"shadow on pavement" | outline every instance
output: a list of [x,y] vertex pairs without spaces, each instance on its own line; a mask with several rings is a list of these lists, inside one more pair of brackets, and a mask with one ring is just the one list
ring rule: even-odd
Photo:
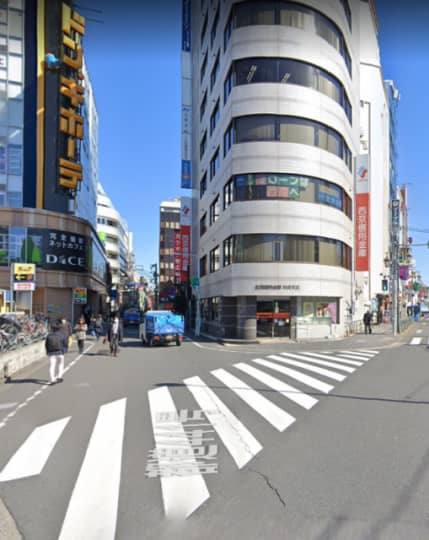
[[25,384],[25,383],[29,384],[33,384],[44,385],[49,383],[49,380],[48,380],[33,378],[13,379],[10,377],[5,379],[5,384]]

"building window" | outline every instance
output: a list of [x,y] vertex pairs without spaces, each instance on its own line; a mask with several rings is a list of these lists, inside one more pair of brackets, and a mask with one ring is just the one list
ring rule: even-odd
[[210,273],[217,272],[220,268],[220,249],[219,245],[218,245],[210,251]]
[[293,84],[312,88],[326,95],[342,106],[351,124],[352,116],[351,106],[344,87],[338,79],[323,69],[311,64],[292,59],[276,58],[258,57],[242,59],[233,62],[231,69],[224,86],[225,101],[231,90],[233,84],[240,85],[244,85],[258,83],[270,83]]
[[202,217],[200,220],[200,229],[199,234],[200,232],[200,237],[204,235],[207,230],[207,211]]
[[207,106],[207,88],[206,91],[204,93],[203,98],[201,102],[200,109],[200,121],[202,120]]
[[233,20],[232,11],[225,26],[224,33],[224,51],[226,51],[232,34],[233,26]]
[[351,152],[344,139],[336,130],[318,122],[311,120],[297,117],[276,115],[252,115],[240,117],[234,119],[235,131],[235,142],[239,143],[259,141],[277,141],[304,144],[321,148],[342,158],[351,172],[352,166]]
[[207,255],[204,255],[201,259],[200,257],[199,266],[199,274],[201,278],[207,274]]
[[201,160],[203,156],[207,147],[207,131],[205,131],[203,136],[200,142],[200,158]]
[[203,60],[201,67],[200,74],[200,82],[202,83],[206,72],[208,61],[208,50],[207,49],[204,55]]
[[245,174],[233,176],[224,186],[224,209],[234,201],[275,200],[291,200],[310,203],[322,204],[336,208],[352,219],[352,204],[351,199],[344,189],[332,182],[312,177],[298,175],[266,172],[268,173]]
[[220,215],[220,200],[219,195],[218,195],[211,204],[209,209],[210,215],[210,225],[211,225],[217,221]]
[[218,99],[214,108],[212,114],[210,118],[210,134],[211,136],[220,118],[220,106],[219,99]]
[[[350,77],[352,72],[351,59],[342,33],[338,26],[326,16],[311,7],[303,6],[293,2],[275,1],[256,1],[249,0],[238,3],[235,3],[232,10],[232,22],[233,28],[237,28],[254,25],[278,25],[289,26],[306,31],[315,31],[317,35],[326,41],[342,55],[350,75]],[[340,0],[343,4],[347,4],[347,0]],[[349,24],[351,24],[351,12],[350,15],[350,20]]]
[[201,46],[203,45],[204,39],[207,31],[208,23],[208,11],[206,11],[203,22],[201,33]]
[[210,162],[210,181],[213,179],[220,167],[220,156],[219,147],[218,147]]
[[236,235],[227,239],[229,242],[232,237],[233,250],[232,263],[255,263],[284,262],[318,264],[341,267],[351,271],[351,248],[339,240],[313,236],[274,234],[249,234],[247,235]]
[[213,68],[211,72],[210,83],[210,90],[212,91],[215,84],[220,71],[220,52],[218,52],[216,58]]
[[228,266],[232,264],[233,260],[233,248],[234,236],[229,237],[223,241],[223,267]]
[[234,200],[234,179],[230,179],[224,186],[223,191],[223,208],[224,210],[230,206]]
[[231,148],[234,142],[234,124],[232,121],[224,135],[224,157],[225,157]]
[[200,182],[200,199],[202,198],[207,189],[207,173],[205,173],[202,178]]
[[210,40],[211,46],[212,48],[216,37],[218,25],[219,24],[220,12],[220,6],[218,6],[212,25]]
[[234,85],[235,77],[235,73],[233,69],[231,69],[228,74],[225,80],[224,85],[224,104],[226,103]]
[[345,16],[349,27],[351,31],[352,29],[351,10],[349,5],[348,0],[340,0],[340,2],[344,10]]

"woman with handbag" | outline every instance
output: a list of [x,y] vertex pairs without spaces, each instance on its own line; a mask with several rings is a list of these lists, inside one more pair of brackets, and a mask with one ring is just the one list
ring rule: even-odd
[[88,327],[83,317],[80,317],[76,326],[75,327],[76,338],[77,340],[79,352],[81,354],[83,353],[85,340]]

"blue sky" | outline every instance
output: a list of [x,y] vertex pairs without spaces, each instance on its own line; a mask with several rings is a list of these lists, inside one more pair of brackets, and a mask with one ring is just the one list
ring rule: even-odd
[[[183,194],[180,189],[180,161],[181,83],[180,76],[181,0],[137,1],[125,0],[121,3],[111,1],[93,0],[80,5],[102,10],[102,13],[81,9],[81,13],[88,17],[104,20],[103,25],[88,21],[84,47],[99,114],[99,159],[100,179],[115,205],[127,221],[130,229],[134,233],[136,261],[147,269],[158,260],[159,205],[161,201]],[[398,116],[399,184],[409,183],[409,227],[429,230],[429,206],[425,159],[429,152],[429,144],[425,129],[429,122],[429,107],[425,102],[429,80],[427,54],[429,47],[429,3],[422,0],[376,0],[379,23],[379,39],[385,79],[393,79],[401,94]],[[414,247],[414,257],[425,280],[429,284],[429,250],[425,247]],[[414,244],[429,241],[429,234],[410,231]]]

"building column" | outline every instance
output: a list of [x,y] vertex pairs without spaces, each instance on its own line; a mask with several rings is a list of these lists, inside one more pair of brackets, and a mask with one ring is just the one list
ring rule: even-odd
[[233,338],[236,336],[237,310],[237,299],[234,297],[222,297],[221,304],[220,322],[222,330],[222,337],[227,338]]
[[236,325],[237,338],[242,339],[256,339],[256,297],[252,296],[240,296],[236,298],[237,304],[236,315],[236,319],[237,327]]

